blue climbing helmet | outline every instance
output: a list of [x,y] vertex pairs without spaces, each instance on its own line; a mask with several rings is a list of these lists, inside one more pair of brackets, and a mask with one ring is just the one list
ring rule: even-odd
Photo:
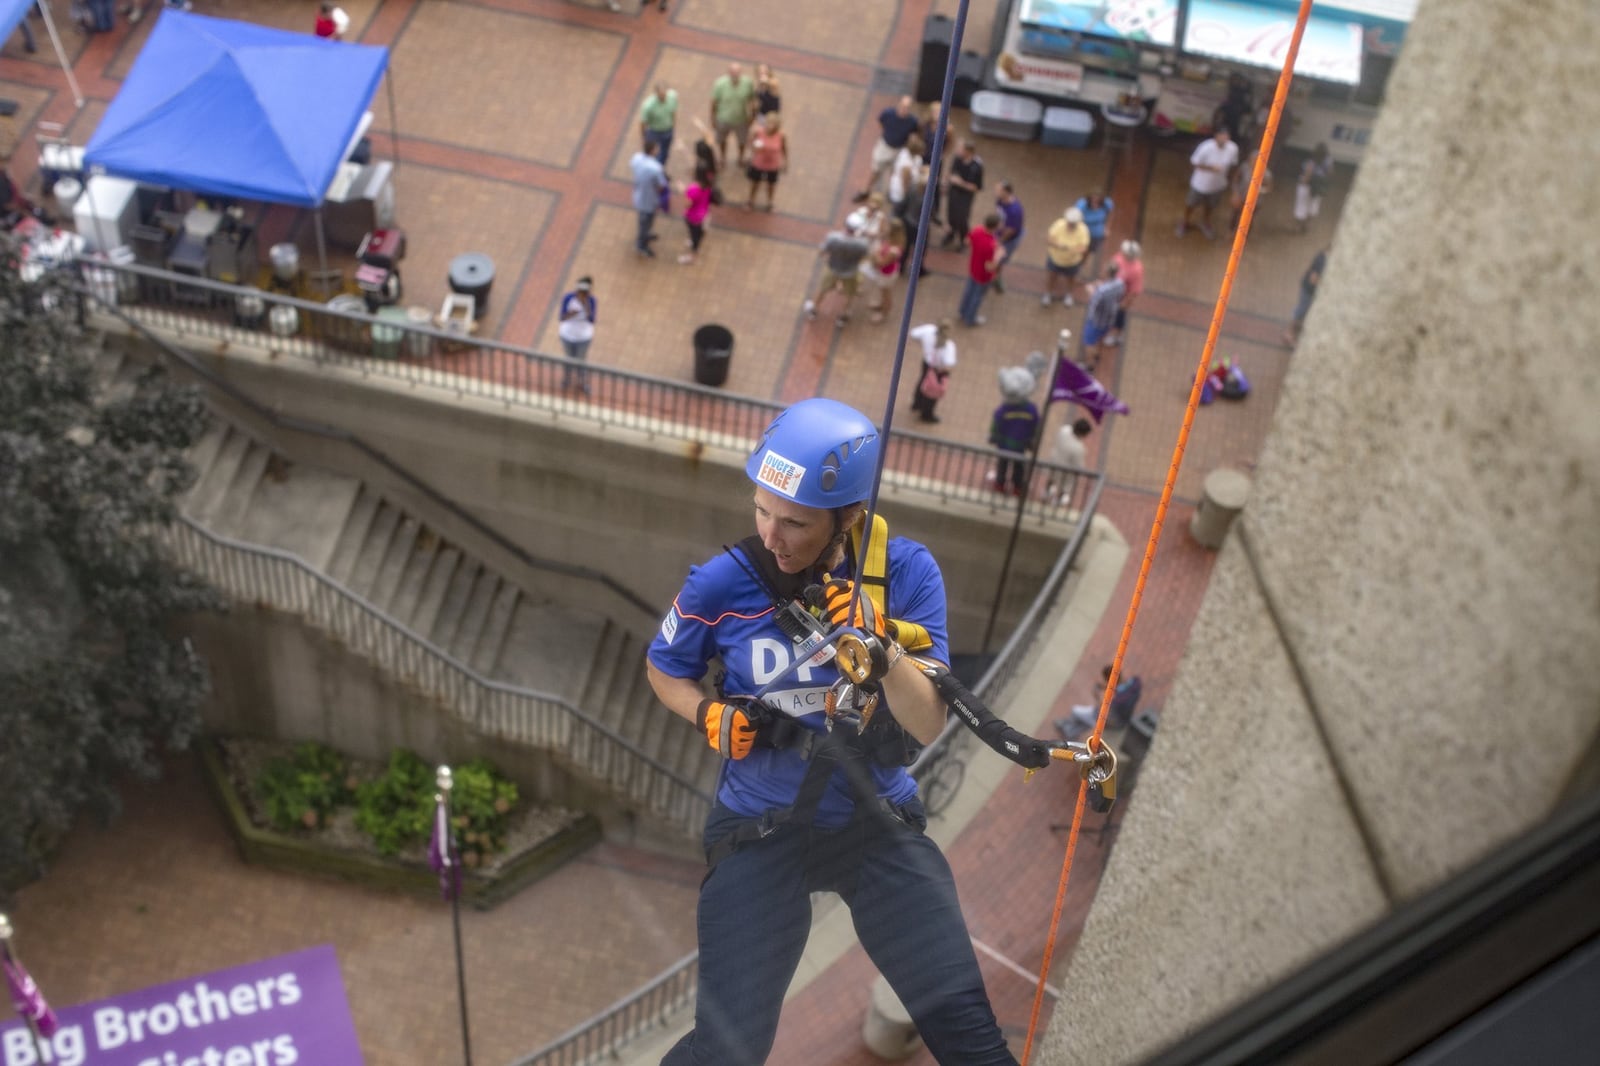
[[747,462],[747,476],[758,485],[807,507],[832,509],[869,499],[876,469],[880,437],[876,427],[867,416],[847,405],[827,398],[811,398],[793,405],[775,417]]

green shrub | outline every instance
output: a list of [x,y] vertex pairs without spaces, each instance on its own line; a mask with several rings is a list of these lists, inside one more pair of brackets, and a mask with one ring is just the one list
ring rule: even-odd
[[431,827],[434,805],[434,771],[414,753],[405,749],[397,749],[391,756],[386,770],[382,775],[361,785],[356,792],[357,811],[355,818],[357,827],[370,836],[381,854],[393,855],[408,846],[425,841]]
[[324,826],[335,809],[351,802],[353,785],[345,759],[340,753],[314,742],[297,745],[291,754],[273,760],[264,766],[255,783],[255,790],[269,823],[278,830],[315,829]]
[[[404,749],[395,751],[384,774],[362,785],[357,792],[356,826],[369,835],[380,852],[390,856],[406,848],[426,841],[432,828],[435,790],[434,770],[413,753]],[[506,822],[518,799],[517,787],[481,758],[455,768],[452,795],[452,821],[464,866],[475,867],[505,847]]]
[[451,811],[464,865],[471,868],[481,865],[488,857],[502,850],[506,843],[505,835],[508,818],[518,799],[517,785],[502,776],[487,760],[477,759],[455,769]]

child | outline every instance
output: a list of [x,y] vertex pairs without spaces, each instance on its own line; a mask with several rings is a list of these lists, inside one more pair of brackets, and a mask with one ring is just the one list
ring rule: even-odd
[[707,176],[700,174],[697,167],[696,178],[686,185],[679,182],[679,191],[684,195],[686,202],[684,217],[688,233],[687,251],[678,258],[679,264],[688,265],[696,261],[710,208],[716,196],[716,189]]

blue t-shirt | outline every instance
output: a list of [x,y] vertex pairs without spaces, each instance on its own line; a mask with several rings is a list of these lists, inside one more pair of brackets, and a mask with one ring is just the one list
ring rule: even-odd
[[[726,696],[754,696],[793,662],[795,646],[772,621],[773,605],[767,591],[726,552],[691,570],[688,579],[674,601],[648,651],[648,661],[668,676],[699,680],[715,657],[726,672],[721,689]],[[916,654],[944,663],[949,661],[944,584],[938,566],[925,546],[902,537],[889,538],[888,616],[918,623],[927,628],[934,645]],[[725,761],[717,791],[717,802],[749,818],[792,805],[808,765],[794,749],[757,748],[746,759]],[[763,700],[817,733],[825,731],[824,697],[839,675],[830,663],[802,666],[782,680]],[[820,827],[837,827],[849,822],[856,801],[842,770],[836,770],[819,804],[815,821]],[[879,795],[893,804],[907,803],[916,793],[916,782],[903,767],[883,766],[867,761]],[[874,715],[890,713],[886,701],[881,701]]]
[[1082,213],[1084,222],[1090,232],[1091,237],[1097,241],[1105,239],[1107,220],[1115,207],[1110,197],[1103,197],[1099,209],[1092,206],[1085,196],[1076,202],[1075,207]]
[[1007,238],[1005,243],[1020,239],[1024,230],[1024,210],[1019,198],[1013,197],[1010,202],[996,202],[1002,217],[1003,227],[1011,232],[1011,236]]

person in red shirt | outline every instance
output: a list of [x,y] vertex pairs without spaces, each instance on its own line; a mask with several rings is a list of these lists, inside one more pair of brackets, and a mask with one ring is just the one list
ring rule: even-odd
[[314,28],[315,35],[322,38],[335,39],[342,38],[345,27],[348,23],[348,17],[331,2],[323,2],[320,6]]
[[983,325],[987,320],[978,314],[983,298],[997,274],[1004,257],[1004,250],[995,237],[1002,221],[998,213],[991,212],[980,227],[973,229],[969,235],[970,244],[969,273],[959,304],[959,318],[968,327]]

